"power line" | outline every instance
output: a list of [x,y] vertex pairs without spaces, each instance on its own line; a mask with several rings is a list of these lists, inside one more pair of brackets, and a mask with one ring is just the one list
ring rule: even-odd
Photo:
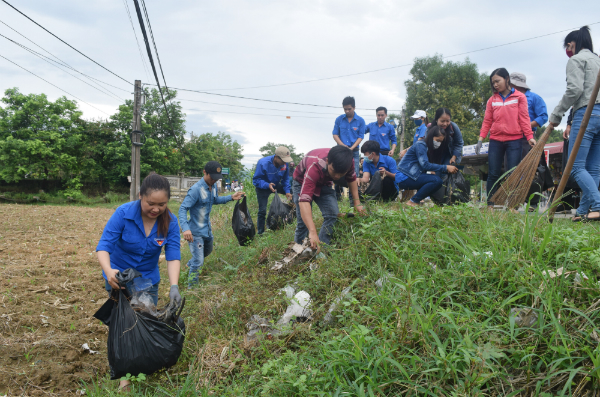
[[[266,114],[247,113],[243,112],[218,111],[214,110],[206,110],[190,108],[188,109],[182,108],[182,110],[217,113],[235,114],[244,115],[266,116],[275,117],[283,117],[290,118],[291,120],[291,116],[280,115]],[[293,116],[299,118],[323,119],[327,119],[331,120],[331,118],[330,117],[308,116]]]
[[134,0],[137,15],[142,33],[145,43],[149,59],[154,75],[158,88],[169,123],[171,127],[171,132],[175,140],[180,147],[181,145],[178,141],[173,129],[173,125],[169,113],[160,84],[159,80],[154,63],[149,43],[141,12],[138,0]]
[[25,14],[6,1],[7,0],[1,0],[5,3],[19,13],[44,30],[77,52],[83,56],[96,64],[112,74],[117,77],[131,85],[130,82],[110,70],[75,48],[57,36]]
[[40,79],[51,85],[56,88],[64,92],[78,100],[99,111],[109,116],[111,116],[109,114],[86,102],[72,94],[50,82],[41,77],[25,68],[21,66],[0,54],[0,58],[1,57],[18,67],[22,69]]
[[[411,66],[414,64],[413,62],[409,63],[383,68],[349,74],[301,81],[286,83],[266,85],[246,87],[231,88],[209,89],[199,90],[202,91],[216,91],[239,90],[277,87],[295,85],[314,82],[330,80],[361,75],[389,70]],[[578,28],[572,28],[532,37],[506,43],[460,53],[442,57],[442,59],[446,59],[454,57],[483,51],[510,45],[549,36],[578,29]],[[586,25],[590,26],[600,23],[600,21],[592,23]]]
[[232,107],[253,109],[266,110],[295,113],[317,114],[330,115],[338,115],[341,113],[330,113],[316,112],[306,111],[290,110],[270,108],[255,107],[229,104],[211,102],[194,100],[186,99],[182,99],[178,98],[177,101],[192,102],[216,105]]
[[[49,60],[60,64],[84,76],[89,79],[103,84],[129,93],[132,90],[126,90],[103,81],[88,75],[79,71],[71,66],[63,60],[59,58],[55,55],[33,41],[21,33],[4,22],[0,20],[0,22],[13,31],[34,45],[50,55],[55,58],[58,62],[48,58]],[[114,93],[107,89],[108,92]]]
[[168,88],[164,74],[159,55],[154,38],[153,33],[153,32],[147,11],[145,3],[145,0],[141,0],[143,9],[144,11],[146,22],[147,22],[150,33],[151,38],[154,48],[157,59],[163,80],[163,81],[168,93]]
[[63,69],[64,66],[57,62],[29,48],[1,34],[0,36],[6,39],[16,45],[36,56],[40,58],[46,62],[68,74],[73,77],[79,80],[102,93],[120,101],[124,101],[124,99],[120,98],[109,91],[105,91],[101,88],[97,87],[70,73]]
[[140,56],[141,61],[147,78],[150,79],[148,70],[145,59],[144,59],[142,51],[133,23],[130,13],[129,6],[128,8],[127,0],[123,0],[123,3],[125,7],[134,35],[136,41]]
[[[320,107],[340,109],[340,106],[322,105],[301,103],[281,101],[255,98],[238,96],[223,94],[208,92],[197,90],[185,89],[181,88],[171,87],[171,89],[181,91],[198,93],[208,95],[227,97],[241,99],[274,103],[278,103],[295,105],[315,107]],[[355,108],[361,110],[366,110],[375,111],[375,108]],[[388,109],[389,112],[400,112],[401,110]],[[142,84],[149,85],[155,85],[157,84],[144,83]]]

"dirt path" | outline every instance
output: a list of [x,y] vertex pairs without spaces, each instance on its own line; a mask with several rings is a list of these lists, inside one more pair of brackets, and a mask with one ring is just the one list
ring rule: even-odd
[[[107,327],[91,316],[107,299],[95,253],[95,248],[107,220],[113,213],[112,209],[83,207],[0,205],[0,395],[72,395],[80,386],[81,380],[89,381],[98,374],[103,374],[109,370],[106,352]],[[85,343],[100,354],[84,353],[81,346]]]

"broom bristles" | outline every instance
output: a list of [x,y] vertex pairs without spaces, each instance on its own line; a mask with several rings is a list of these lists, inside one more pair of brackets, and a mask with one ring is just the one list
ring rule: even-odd
[[536,172],[543,150],[551,131],[547,129],[542,135],[539,140],[502,185],[498,189],[492,197],[490,201],[497,205],[504,205],[508,208],[515,208],[525,202]]

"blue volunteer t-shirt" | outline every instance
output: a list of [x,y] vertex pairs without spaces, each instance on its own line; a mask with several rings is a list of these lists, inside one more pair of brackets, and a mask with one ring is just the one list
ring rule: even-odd
[[377,122],[373,122],[368,124],[366,128],[366,132],[370,134],[369,140],[377,141],[380,145],[380,151],[389,151],[391,148],[391,144],[397,144],[397,140],[395,130],[393,126],[385,121],[380,127]]
[[418,140],[422,138],[425,138],[427,130],[427,126],[423,123],[418,127],[416,128],[416,132],[413,141],[413,145],[415,145]]
[[[359,138],[364,139],[364,135],[366,127],[364,119],[355,113],[352,121],[348,122],[347,116],[345,114],[340,116],[336,118],[332,135],[338,135],[343,143],[348,146],[351,147]],[[358,150],[358,147],[354,150]]]

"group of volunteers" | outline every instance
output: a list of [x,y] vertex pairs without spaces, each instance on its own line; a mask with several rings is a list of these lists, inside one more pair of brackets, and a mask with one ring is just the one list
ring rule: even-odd
[[[307,236],[313,249],[321,243],[330,244],[339,213],[338,200],[334,186],[348,186],[350,203],[360,215],[365,213],[359,197],[359,183],[369,183],[375,177],[382,178],[381,196],[383,200],[394,200],[401,190],[416,190],[416,194],[405,204],[419,207],[424,199],[442,186],[442,174],[458,172],[464,142],[459,126],[453,121],[450,110],[443,107],[437,109],[431,124],[425,110],[417,110],[411,118],[417,127],[412,145],[399,153],[399,163],[393,158],[397,148],[396,129],[386,121],[387,109],[383,107],[376,108],[376,121],[367,125],[362,117],[355,113],[355,99],[347,96],[342,103],[344,113],[335,120],[332,136],[336,146],[310,150],[298,164],[294,164],[288,147],[278,147],[273,154],[258,161],[253,179],[258,202],[258,234],[263,234],[269,195],[281,193],[294,202],[297,216],[294,241],[301,244]],[[164,247],[170,286],[170,300],[181,300],[179,289],[180,258],[180,228],[193,256],[189,261],[188,289],[199,282],[199,272],[206,257],[213,251],[213,237],[210,220],[211,206],[241,199],[245,192],[237,190],[233,195],[219,196],[216,182],[222,178],[221,164],[210,160],[204,167],[203,178],[191,187],[180,208],[178,218],[169,211],[170,185],[165,177],[152,173],[145,178],[139,191],[139,200],[120,206],[107,223],[97,247],[97,253],[107,291],[119,287],[115,274],[128,268],[135,268],[153,283],[152,292],[156,304],[160,278],[158,266],[160,252]],[[569,155],[578,134],[584,134],[572,172],[582,191],[581,203],[573,220],[600,220],[600,96],[596,98],[588,128],[583,133],[579,130],[600,66],[600,58],[594,53],[589,28],[585,27],[568,34],[563,42],[568,58],[566,70],[567,90],[550,116],[548,128],[555,128],[570,107],[572,120],[563,137],[569,138]],[[490,82],[493,94],[488,100],[476,152],[480,153],[484,140],[489,134],[487,194],[489,206],[504,164],[505,171],[516,167],[535,142],[535,130],[549,121],[544,101],[529,89],[524,75],[499,68],[490,73]],[[312,211],[313,200],[323,215],[321,230],[317,232]],[[362,175],[359,179],[360,153],[364,156]],[[361,145],[366,133],[370,138]]]

